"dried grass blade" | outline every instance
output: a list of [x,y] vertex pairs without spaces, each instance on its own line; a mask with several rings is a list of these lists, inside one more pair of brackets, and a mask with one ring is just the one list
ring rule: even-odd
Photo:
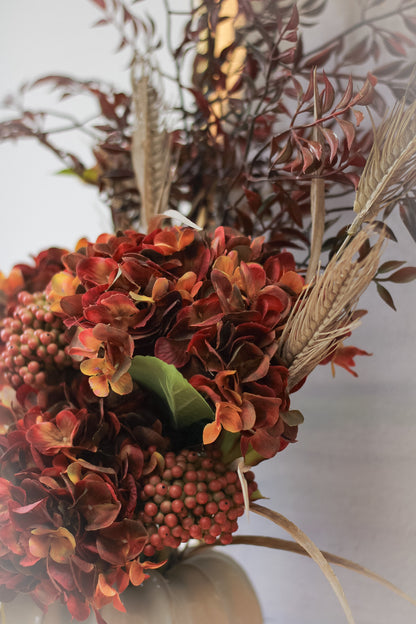
[[352,314],[359,298],[369,284],[376,272],[384,238],[383,233],[368,254],[361,261],[353,258],[368,237],[368,232],[361,232],[346,249],[340,259],[333,258],[324,271],[301,297],[290,316],[280,339],[279,354],[283,362],[289,369],[289,389],[293,388],[297,383],[307,375],[326,357],[334,350],[338,341],[361,322]]
[[[383,577],[375,573],[363,566],[345,558],[333,554],[326,551],[320,551],[328,562],[356,572],[373,580],[381,584],[405,600],[416,606],[416,600],[407,594]],[[278,538],[268,537],[266,536],[238,535],[233,538],[232,544],[239,545],[249,545],[260,546],[295,553],[304,556],[310,556],[301,545],[295,542]]]
[[354,619],[350,608],[341,585],[337,577],[320,550],[298,527],[284,516],[263,506],[253,503],[250,508],[255,513],[272,521],[291,535],[318,565],[329,582],[341,605],[347,620],[350,624],[354,624]]
[[147,73],[147,69],[142,66],[142,76],[137,79],[133,78],[133,97],[135,112],[135,124],[132,137],[132,160],[133,168],[141,198],[141,230],[146,232],[153,216],[164,211],[167,205],[171,178],[170,172],[171,160],[171,151],[168,133],[162,127],[160,118],[161,104],[161,98],[153,86]]

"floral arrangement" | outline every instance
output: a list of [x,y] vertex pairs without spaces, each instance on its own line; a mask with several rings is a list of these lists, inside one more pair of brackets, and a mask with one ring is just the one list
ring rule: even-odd
[[[10,601],[19,593],[28,594],[43,608],[60,599],[78,622],[87,619],[92,609],[101,623],[100,608],[109,603],[123,611],[122,594],[129,584],[140,585],[152,569],[163,567],[185,543],[230,544],[245,508],[267,516],[287,530],[320,565],[333,586],[350,623],[353,619],[338,581],[319,550],[290,521],[256,503],[260,496],[251,468],[295,443],[303,415],[291,406],[291,396],[318,364],[339,364],[354,374],[354,356],[368,353],[342,343],[361,320],[356,302],[373,279],[383,300],[395,306],[382,281],[405,282],[416,277],[416,269],[393,260],[379,265],[385,238],[395,236],[382,221],[399,202],[403,221],[415,237],[413,205],[416,170],[416,118],[406,49],[414,43],[404,35],[373,26],[387,14],[367,20],[373,36],[366,46],[347,47],[347,35],[304,56],[300,29],[323,10],[325,2],[210,1],[190,11],[183,41],[172,52],[181,99],[177,129],[168,132],[163,126],[152,55],[156,49],[152,27],[121,0],[93,0],[104,15],[99,25],[116,24],[121,32],[121,47],[132,46],[132,95],[92,82],[57,76],[42,78],[35,85],[51,83],[66,97],[83,91],[99,101],[101,124],[95,124],[94,165],[88,168],[74,155],[56,147],[44,126],[46,115],[25,109],[20,116],[0,124],[2,139],[33,136],[64,160],[69,172],[98,187],[111,209],[116,233],[100,235],[94,243],[81,238],[74,251],[53,248],[42,251],[31,265],[17,264],[8,277],[1,276],[0,600]],[[368,76],[357,93],[338,68],[349,58],[359,65],[370,52],[377,59],[382,45],[400,58]],[[401,100],[376,130],[372,148],[371,132],[360,125],[365,116],[357,107],[372,103],[384,114],[386,97],[375,90],[379,79]],[[328,203],[337,195],[355,194],[353,224],[331,232],[339,217],[328,223]],[[399,11],[410,30],[414,29],[413,3],[403,0]],[[193,54],[191,86],[184,87],[182,60]],[[318,269],[322,249],[330,254],[322,272]],[[176,219],[181,225],[163,225],[165,219]],[[176,14],[166,3],[168,20]],[[368,12],[379,2],[366,2]],[[307,260],[295,258],[303,249]],[[231,42],[222,28],[231,29]]]

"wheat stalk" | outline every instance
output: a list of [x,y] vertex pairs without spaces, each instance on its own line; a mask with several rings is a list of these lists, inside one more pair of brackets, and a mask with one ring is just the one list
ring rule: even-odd
[[390,114],[374,133],[374,143],[361,177],[358,187],[353,210],[358,214],[348,230],[348,238],[353,237],[360,229],[363,223],[374,219],[381,210],[388,208],[398,201],[407,191],[416,185],[416,101],[407,107],[405,97],[397,103]]
[[333,258],[324,271],[308,289],[303,293],[292,311],[279,342],[279,353],[283,362],[289,369],[289,390],[312,371],[318,364],[334,350],[338,339],[345,335],[359,324],[359,320],[353,313],[359,298],[374,276],[378,266],[384,235],[380,235],[378,241],[364,258],[355,260],[354,257],[368,237],[368,233],[364,231],[359,233],[346,249],[340,259]]
[[146,232],[153,216],[164,211],[167,205],[171,179],[170,171],[171,161],[171,154],[169,136],[160,121],[161,99],[149,76],[149,70],[141,63],[141,78],[132,78],[135,115],[135,124],[132,137],[132,163],[137,185],[141,196],[141,205],[140,226],[142,231]]

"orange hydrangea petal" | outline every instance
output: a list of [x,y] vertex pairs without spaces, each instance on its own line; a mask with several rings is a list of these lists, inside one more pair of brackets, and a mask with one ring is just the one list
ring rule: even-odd
[[124,373],[117,381],[108,380],[113,391],[120,395],[125,395],[130,393],[133,389],[133,383],[131,375],[127,372],[128,373]]
[[203,444],[207,445],[213,443],[217,438],[221,431],[221,425],[215,421],[207,424],[204,428],[203,433]]
[[104,397],[108,396],[109,392],[109,388],[107,379],[105,375],[96,375],[98,376],[93,376],[89,378],[89,384],[95,395],[99,397]]
[[302,290],[304,285],[304,280],[299,274],[294,271],[286,271],[280,278],[279,282],[285,285],[291,289],[295,294],[299,294]]

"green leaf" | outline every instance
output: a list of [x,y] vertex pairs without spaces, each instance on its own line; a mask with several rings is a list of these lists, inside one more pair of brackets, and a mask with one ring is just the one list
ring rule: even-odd
[[248,451],[244,457],[244,461],[247,466],[253,466],[257,465],[266,459],[256,451],[255,451],[251,445],[249,445]]
[[66,168],[56,172],[57,175],[66,175],[79,176],[73,168]]
[[241,433],[233,433],[223,429],[220,435],[220,448],[222,456],[222,461],[227,465],[231,463],[234,460],[241,456],[241,450],[240,445]]
[[258,500],[268,500],[268,497],[263,496],[260,491],[261,490],[257,489],[250,495],[250,501],[254,502]]
[[206,420],[210,421],[214,420],[214,414],[211,408],[202,396],[183,376],[173,365],[168,364],[156,357],[138,355],[133,358],[131,367],[129,371],[133,379],[145,388],[160,398],[167,407],[170,413],[170,420],[173,427],[180,430],[200,421]]

